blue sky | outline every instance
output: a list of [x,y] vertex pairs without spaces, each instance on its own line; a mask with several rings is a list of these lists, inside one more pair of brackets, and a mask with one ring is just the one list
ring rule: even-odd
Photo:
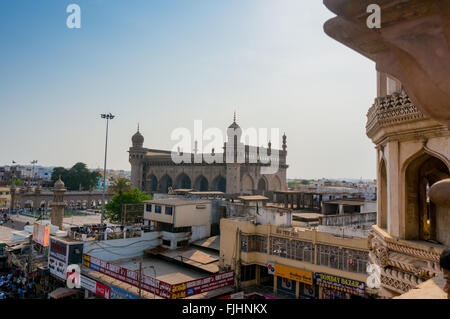
[[[111,112],[117,116],[111,123],[108,168],[129,170],[127,150],[139,121],[146,147],[171,149],[175,142],[170,139],[171,130],[180,127],[193,128],[194,120],[203,120],[203,127],[226,128],[231,122],[235,109],[240,127],[278,128],[288,136],[289,178],[352,177],[375,178],[375,154],[373,145],[365,134],[366,114],[376,95],[375,64],[323,34],[323,23],[333,16],[319,0],[73,0],[1,0],[0,5],[0,115],[2,134],[0,141],[0,165],[10,164],[12,159],[24,165],[37,158],[40,165],[70,166],[79,160],[94,168],[103,166],[105,123],[100,118],[99,113]],[[66,7],[73,2],[81,7],[81,29],[68,29]]]

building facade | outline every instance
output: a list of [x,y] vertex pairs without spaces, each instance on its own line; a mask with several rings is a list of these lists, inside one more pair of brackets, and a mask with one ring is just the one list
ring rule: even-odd
[[368,243],[367,238],[343,238],[313,229],[287,227],[282,225],[258,224],[247,218],[232,218],[221,220],[220,265],[224,270],[231,269],[235,270],[236,276],[236,285],[241,288],[257,285],[272,286],[275,293],[280,293],[290,295],[295,298],[308,299],[342,299],[363,298],[369,296],[373,292],[365,285],[368,277],[366,270],[369,257]]
[[[177,155],[183,155],[192,160],[175,163],[172,158],[174,154],[170,151],[144,148],[144,138],[139,131],[132,136],[132,146],[129,150],[129,159],[131,166],[131,182],[133,186],[147,192],[154,192],[167,193],[169,188],[188,189],[194,189],[200,191],[220,191],[232,196],[260,194],[271,197],[272,192],[286,189],[286,173],[288,166],[286,162],[287,151],[286,136],[283,136],[282,150],[272,150],[270,140],[267,148],[261,147],[254,147],[241,143],[242,130],[234,119],[227,131],[227,140],[224,144],[224,152],[216,154],[213,148],[210,154],[200,154],[194,153],[184,154],[179,150]],[[261,168],[270,165],[275,162],[279,170],[273,174],[263,174]],[[211,162],[205,160],[206,156],[218,159]],[[201,161],[195,161],[198,157]]]
[[446,126],[427,117],[417,109],[403,89],[401,83],[385,74],[379,74],[378,87],[390,82],[395,84],[389,90],[391,94],[387,94],[388,89],[377,90],[384,95],[378,96],[368,113],[367,134],[376,145],[378,193],[378,219],[371,235],[371,259],[382,268],[381,278],[382,288],[380,295],[387,297],[392,297],[406,292],[427,280],[440,274],[439,257],[445,246],[450,246],[450,209],[439,205],[430,200],[429,192],[432,185],[449,177],[450,161],[450,134]]

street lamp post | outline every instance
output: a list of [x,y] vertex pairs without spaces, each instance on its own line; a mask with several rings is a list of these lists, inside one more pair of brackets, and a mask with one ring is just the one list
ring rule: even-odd
[[101,114],[101,118],[107,120],[106,131],[105,153],[104,169],[103,184],[102,206],[101,219],[101,224],[103,224],[105,207],[105,200],[106,180],[106,171],[107,153],[108,133],[109,120],[112,120],[115,116],[110,113],[108,114]]

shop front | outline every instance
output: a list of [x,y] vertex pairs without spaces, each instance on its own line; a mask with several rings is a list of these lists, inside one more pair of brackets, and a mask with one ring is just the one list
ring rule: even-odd
[[313,284],[313,274],[312,272],[283,265],[274,263],[268,263],[268,273],[274,275],[274,292],[279,293],[290,295],[297,298],[304,299],[313,299],[316,297],[316,293],[315,288]]
[[319,299],[356,299],[365,297],[365,283],[360,281],[350,279],[332,275],[323,273],[316,273],[315,276],[316,288],[318,288],[319,295]]

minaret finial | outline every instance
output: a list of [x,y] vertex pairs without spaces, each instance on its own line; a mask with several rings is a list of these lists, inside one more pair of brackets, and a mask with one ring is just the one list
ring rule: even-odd
[[236,120],[236,111],[234,111],[233,121],[235,124]]
[[138,121],[137,132],[139,132],[139,123]]

